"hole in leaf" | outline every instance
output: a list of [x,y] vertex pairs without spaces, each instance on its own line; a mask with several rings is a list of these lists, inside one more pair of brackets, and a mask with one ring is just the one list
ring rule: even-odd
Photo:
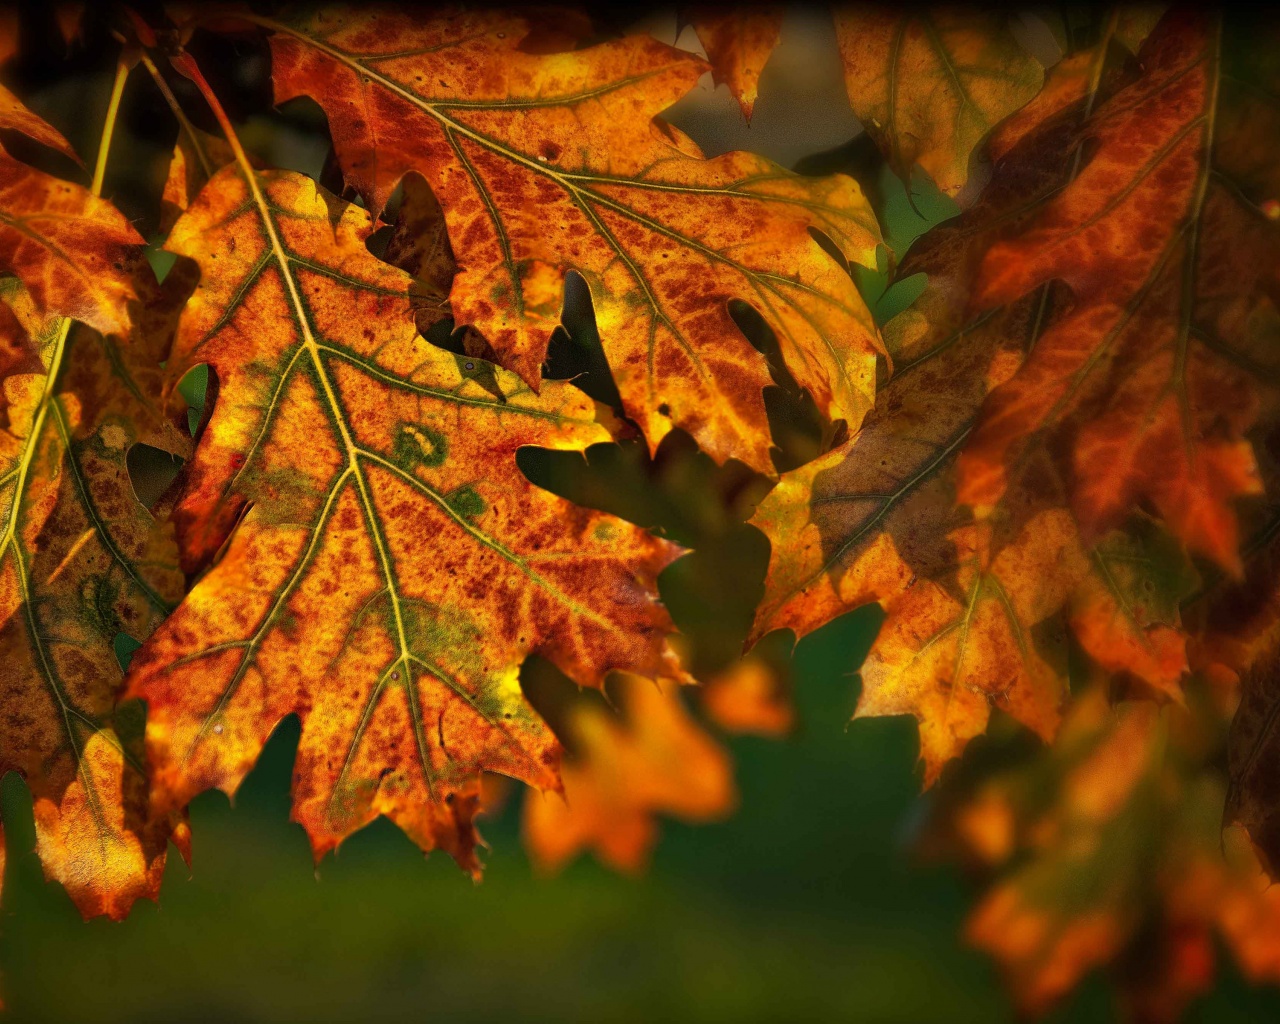
[[208,364],[199,364],[186,372],[178,385],[178,392],[188,406],[188,428],[191,435],[195,436],[203,416],[208,397],[210,377],[210,370]]
[[834,426],[822,415],[808,391],[799,385],[787,367],[775,334],[756,309],[740,299],[729,302],[729,311],[735,323],[755,348],[765,356],[774,384],[764,389],[764,399],[771,435],[774,442],[773,459],[776,468],[782,473],[810,461],[827,450],[835,433]]
[[568,380],[594,399],[620,411],[622,403],[600,340],[589,289],[582,276],[570,271],[566,276],[561,328],[555,331],[549,344],[544,376],[551,379]]
[[128,671],[133,657],[137,650],[141,648],[142,643],[126,633],[121,632],[116,634],[113,640],[113,648],[116,659],[122,671]]
[[135,495],[145,507],[152,508],[175,479],[183,464],[182,459],[168,452],[144,443],[134,443],[126,454],[126,465]]

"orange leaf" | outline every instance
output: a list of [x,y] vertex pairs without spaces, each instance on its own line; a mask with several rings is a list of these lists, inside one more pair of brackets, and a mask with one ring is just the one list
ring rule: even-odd
[[[1076,700],[1055,745],[998,770],[954,775],[939,794],[940,817],[932,829],[978,859],[992,882],[965,926],[969,940],[996,958],[1023,1014],[1039,1015],[1061,1000],[1091,969],[1103,968],[1119,989],[1123,1020],[1171,1023],[1181,1019],[1190,1000],[1211,988],[1215,969],[1214,935],[1220,936],[1244,975],[1254,983],[1280,980],[1280,890],[1270,886],[1241,830],[1221,834],[1223,715],[1204,688],[1194,687],[1189,707],[1170,707],[1159,713],[1148,704],[1109,706],[1104,686],[1092,686]],[[999,764],[997,749],[985,753],[987,765]]]
[[26,107],[15,95],[0,84],[0,130],[10,130],[19,131],[38,142],[62,153],[79,164],[79,158],[70,144],[60,132]]
[[728,311],[731,298],[753,302],[777,335],[787,367],[827,416],[856,425],[871,402],[878,342],[874,325],[847,273],[811,236],[813,229],[829,235],[846,259],[874,267],[880,231],[860,190],[849,178],[803,179],[744,152],[705,161],[691,141],[654,117],[692,88],[705,68],[700,60],[641,34],[550,57],[524,52],[525,20],[492,12],[428,17],[382,11],[378,16],[331,8],[309,20],[284,25],[258,18],[271,29],[276,101],[310,95],[324,108],[345,177],[376,215],[407,172],[419,172],[439,199],[459,266],[450,295],[455,321],[478,330],[496,360],[537,387],[551,334],[560,321],[565,271],[579,271],[589,286],[600,333],[627,413],[641,428],[653,450],[673,427],[683,428],[719,461],[735,457],[766,474],[772,471],[762,390],[773,381],[764,358],[738,329]]
[[[1240,704],[1233,721],[1229,751],[1231,787],[1226,802],[1225,819],[1243,824],[1262,855],[1267,869],[1273,878],[1280,874],[1280,741],[1275,724],[1280,700],[1280,620],[1275,616],[1280,609],[1280,588],[1276,588],[1273,576],[1269,597],[1270,625],[1259,637],[1248,664],[1240,671]],[[1269,557],[1274,563],[1274,550]]]
[[116,697],[122,674],[114,647],[119,634],[143,639],[181,597],[183,585],[170,530],[156,522],[135,496],[125,460],[132,445],[140,441],[184,455],[184,439],[168,425],[158,405],[160,365],[169,340],[160,334],[135,336],[128,347],[62,319],[41,320],[26,292],[8,288],[8,297],[39,353],[36,366],[12,365],[2,382],[8,409],[8,428],[0,436],[0,661],[5,667],[5,692],[0,720],[0,773],[15,769],[26,779],[34,798],[38,852],[47,877],[61,881],[83,914],[122,918],[137,898],[156,898],[170,836],[185,849],[185,827],[179,814],[153,815],[149,806],[140,717],[116,713]]
[[[380,813],[393,818],[423,849],[445,848],[468,870],[478,871],[473,824],[482,769],[503,772],[540,787],[556,786],[557,743],[519,691],[518,666],[531,653],[543,654],[581,684],[596,685],[610,669],[676,670],[663,641],[670,624],[656,597],[655,577],[679,549],[614,518],[575,507],[529,484],[516,466],[515,451],[526,445],[579,450],[608,436],[593,420],[591,400],[568,384],[548,384],[538,396],[511,374],[431,346],[414,331],[413,279],[368,253],[371,218],[290,171],[255,172],[237,148],[237,163],[216,174],[174,228],[167,248],[198,263],[203,277],[180,322],[173,371],[208,362],[221,390],[175,513],[185,565],[214,565],[134,660],[128,691],[149,701],[148,744],[158,805],[177,808],[210,786],[234,791],[280,718],[298,712],[303,727],[294,782],[294,817],[305,826],[317,858]],[[177,66],[208,90],[188,57]]]
[[584,849],[592,849],[601,861],[618,871],[635,872],[645,868],[657,836],[656,816],[661,814],[692,822],[714,821],[728,814],[737,802],[728,755],[687,715],[675,683],[625,676],[620,701],[624,722],[598,703],[581,703],[572,708],[566,739],[579,753],[563,765],[564,794],[527,794],[524,807],[524,837],[529,854],[543,871],[556,871]]
[[803,635],[847,610],[878,600],[887,619],[863,669],[863,692],[856,715],[914,714],[921,722],[921,745],[927,783],[986,726],[991,706],[1002,708],[1045,737],[1053,735],[1066,689],[1064,644],[1068,609],[1079,640],[1103,665],[1135,674],[1157,692],[1176,695],[1185,663],[1178,621],[1180,553],[1163,551],[1158,558],[1133,558],[1133,540],[1111,535],[1093,549],[1084,544],[1067,505],[1061,475],[1043,450],[1022,465],[1015,483],[983,520],[956,506],[956,465],[986,395],[1016,372],[1026,350],[1037,351],[1043,324],[1063,305],[1063,289],[1049,286],[1002,309],[972,317],[966,311],[975,276],[987,249],[1037,215],[1073,172],[1069,162],[1047,163],[1039,157],[1076,131],[1087,96],[1036,128],[1002,161],[980,201],[960,218],[936,228],[918,242],[901,267],[901,277],[925,272],[930,284],[916,304],[884,328],[897,367],[861,430],[846,444],[783,478],[751,520],[769,536],[773,551],[752,637],[782,626]]
[[136,296],[130,273],[144,240],[111,204],[83,188],[45,174],[19,162],[0,150],[0,273],[13,273],[23,282],[42,315],[73,317],[105,333],[125,334],[128,330],[127,303]]
[[[1066,728],[1059,760],[1067,767],[1048,807],[1019,809],[1032,818],[1029,833],[1019,838],[1034,851],[1032,860],[997,881],[970,916],[965,929],[967,940],[997,958],[1021,1011],[1031,1016],[1043,1013],[1079,982],[1089,969],[1112,962],[1138,929],[1143,891],[1138,872],[1143,870],[1139,852],[1126,842],[1127,804],[1151,797],[1151,764],[1156,718],[1153,707],[1137,705],[1122,709],[1111,724],[1104,696],[1097,691],[1081,701]],[[1106,872],[1092,890],[1087,885],[1101,856],[1108,860]]]
[[187,124],[179,134],[170,162],[161,198],[161,231],[167,233],[215,172],[235,160],[231,149],[225,141]]
[[[79,164],[79,158],[65,138],[60,132],[26,107],[12,92],[0,84],[0,130],[12,130],[20,132],[40,143],[61,152]],[[0,64],[7,62],[18,50],[18,26],[17,11],[11,9],[0,12]]]
[[1047,445],[1068,449],[1074,483],[1071,503],[1090,539],[1121,522],[1139,502],[1149,501],[1184,543],[1235,573],[1240,571],[1234,498],[1260,492],[1253,454],[1244,436],[1256,416],[1255,384],[1241,363],[1263,339],[1254,337],[1257,314],[1279,292],[1280,234],[1243,200],[1258,183],[1237,178],[1229,153],[1242,143],[1224,134],[1225,157],[1214,134],[1231,125],[1237,91],[1221,82],[1219,29],[1212,19],[1178,11],[1166,17],[1141,50],[1142,77],[1098,106],[1080,139],[1097,147],[1071,184],[1043,208],[1018,238],[997,242],[986,256],[976,298],[984,306],[1010,301],[1056,278],[1071,286],[1076,302],[1052,322],[1019,374],[993,394],[961,463],[959,498],[981,510],[996,504],[1025,453]]
[[957,194],[969,179],[971,156],[994,125],[1032,99],[1041,87],[1043,72],[1039,63],[1021,48],[1008,28],[1006,12],[939,8],[894,10],[867,5],[837,8],[836,27],[850,103],[896,173],[907,182],[917,163],[945,194]]
[[778,41],[783,15],[782,8],[770,6],[745,6],[731,9],[720,6],[699,6],[694,7],[690,13],[692,23],[711,64],[715,81],[727,85],[740,106],[746,119],[750,120],[758,94],[758,85],[761,74]]
[[791,731],[795,717],[788,679],[773,665],[752,653],[740,659],[727,669],[706,681],[699,689],[700,702],[708,717],[724,730],[734,733],[782,737]]

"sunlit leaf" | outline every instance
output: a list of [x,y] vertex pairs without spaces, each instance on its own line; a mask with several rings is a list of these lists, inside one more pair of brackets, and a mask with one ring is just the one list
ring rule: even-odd
[[654,118],[692,88],[706,67],[699,59],[638,34],[568,53],[530,54],[520,47],[529,30],[523,18],[489,13],[421,17],[385,11],[366,13],[331,7],[309,19],[283,24],[255,18],[271,28],[276,100],[309,95],[324,108],[345,179],[378,214],[406,172],[419,172],[439,199],[458,266],[449,297],[456,322],[474,327],[495,359],[537,387],[549,340],[562,314],[564,273],[575,269],[588,284],[602,340],[627,413],[640,427],[653,450],[674,426],[685,429],[716,459],[736,458],[771,473],[763,390],[772,380],[765,359],[743,336],[728,312],[731,298],[750,301],[776,333],[787,368],[827,416],[857,425],[872,399],[877,342],[874,324],[844,269],[811,234],[823,232],[847,259],[874,267],[879,228],[859,188],[849,178],[803,179],[745,152],[704,160],[691,140]]
[[[517,672],[526,654],[542,653],[582,685],[598,684],[611,668],[678,672],[663,644],[668,622],[653,581],[678,550],[617,519],[576,508],[529,484],[516,466],[515,451],[525,445],[578,449],[607,438],[584,394],[565,384],[547,384],[538,396],[513,375],[432,346],[414,332],[412,278],[369,254],[370,217],[290,171],[251,172],[245,158],[216,174],[174,228],[167,248],[198,263],[203,277],[180,322],[173,373],[206,362],[219,381],[220,396],[198,446],[175,514],[184,563],[193,569],[213,563],[186,600],[133,659],[129,691],[149,701],[148,745],[158,806],[177,807],[210,786],[234,792],[277,722],[290,713],[303,719],[294,786],[294,817],[305,825],[317,857],[380,813],[393,818],[423,849],[444,848],[469,870],[478,870],[473,823],[481,770],[500,771],[541,787],[555,787],[558,744],[521,695]],[[201,82],[189,59],[183,71]]]
[[[131,446],[139,441],[182,455],[185,443],[159,409],[160,362],[169,339],[137,332],[124,344],[64,319],[42,319],[25,291],[11,280],[5,284],[11,322],[27,330],[37,365],[11,364],[2,381],[8,422],[0,437],[0,649],[5,684],[0,716],[0,773],[15,769],[26,779],[34,798],[38,853],[48,877],[60,881],[83,914],[123,917],[138,898],[156,898],[170,836],[185,846],[185,827],[179,814],[153,815],[150,809],[140,722],[116,714],[116,694],[123,674],[115,653],[116,636],[145,637],[180,599],[184,586],[170,529],[155,520],[136,498],[125,459]],[[166,299],[156,290],[148,295],[160,306]]]
[[83,188],[31,168],[0,150],[0,273],[15,275],[23,282],[41,314],[73,317],[103,332],[120,334],[128,331],[127,303],[136,296],[130,274],[144,239],[112,205]]
[[782,21],[782,11],[780,7],[747,5],[734,8],[723,5],[695,6],[690,12],[691,21],[710,62],[715,82],[726,84],[749,122],[757,99],[760,76],[779,39]]

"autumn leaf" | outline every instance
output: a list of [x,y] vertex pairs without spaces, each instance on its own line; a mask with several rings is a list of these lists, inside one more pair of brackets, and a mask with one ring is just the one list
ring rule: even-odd
[[[0,84],[0,131],[17,131],[42,144],[62,153],[79,164],[79,158],[64,136],[55,128],[28,108],[8,89]],[[11,10],[0,13],[0,65],[6,63],[18,51],[18,35],[17,12]]]
[[[135,297],[131,275],[144,240],[110,203],[81,187],[46,174],[16,160],[0,148],[0,274],[15,274],[23,283],[43,316],[70,316],[106,333],[125,333],[129,327],[126,304]],[[0,129],[15,129],[79,162],[77,155],[58,131],[27,108],[7,90],[0,87]]]
[[[37,344],[31,337],[15,311],[8,303],[0,302],[0,384],[9,377],[21,374],[43,374],[45,367],[41,360]],[[0,386],[0,427],[9,429],[9,398],[4,389]]]
[[179,135],[170,161],[161,199],[162,207],[161,230],[167,233],[216,171],[232,162],[234,158],[229,146],[221,139],[187,123]]
[[0,84],[0,130],[10,130],[19,132],[79,163],[79,158],[70,144],[60,132],[25,106],[15,95]]
[[622,720],[598,702],[574,704],[566,724],[567,741],[578,754],[563,765],[564,793],[530,793],[525,798],[523,826],[526,849],[542,871],[555,872],[584,849],[591,849],[602,862],[618,871],[635,872],[645,868],[657,836],[658,814],[692,822],[714,821],[728,814],[737,801],[729,756],[701,729],[682,706],[677,684],[631,676],[621,679],[619,702]]
[[729,733],[771,736],[784,736],[792,730],[795,720],[795,711],[791,697],[790,679],[777,664],[752,651],[723,670],[707,679],[698,690],[699,703],[709,719]]
[[697,5],[688,14],[712,68],[714,80],[727,85],[740,106],[745,118],[750,121],[758,94],[760,76],[779,39],[783,15],[782,8],[771,6],[744,6],[733,8],[715,5]]
[[[179,324],[174,372],[204,361],[216,376],[222,393],[197,448],[175,516],[185,565],[212,565],[179,608],[134,658],[128,692],[146,699],[154,798],[160,808],[179,807],[210,786],[233,792],[279,719],[296,712],[303,722],[294,783],[294,817],[305,826],[318,857],[380,813],[393,818],[423,849],[445,848],[467,869],[478,870],[473,823],[481,770],[499,771],[543,788],[556,786],[557,744],[521,694],[517,672],[527,654],[541,653],[582,685],[597,685],[609,669],[679,672],[663,642],[671,626],[656,598],[654,579],[679,549],[609,516],[576,508],[526,482],[513,457],[525,444],[577,450],[607,438],[584,395],[567,384],[548,384],[538,396],[513,375],[431,346],[414,331],[410,276],[374,258],[366,248],[371,218],[290,171],[253,172],[217,107],[238,161],[215,175],[173,230],[167,248],[198,263],[203,277]],[[191,61],[183,56],[175,63],[215,102]]]
[[[420,303],[416,312],[416,321],[420,332],[424,334],[434,325],[449,316],[448,296],[457,268],[440,204],[426,182],[416,174],[409,174],[402,181],[400,205],[383,259],[415,277]],[[464,334],[464,350],[471,352],[483,350],[486,343],[469,327]]]
[[[183,297],[155,284],[146,265],[137,260],[140,237],[111,205],[98,197],[118,101],[127,71],[118,69],[92,191],[53,178],[0,154],[0,189],[6,193],[0,218],[0,270],[18,274],[3,281],[0,456],[0,656],[8,671],[0,725],[0,772],[15,770],[25,778],[33,794],[38,852],[48,878],[61,881],[84,916],[123,917],[138,898],[155,898],[170,837],[186,852],[186,827],[181,814],[151,814],[137,714],[115,707],[122,673],[115,649],[118,636],[144,637],[180,598],[183,587],[171,536],[136,498],[126,462],[129,451],[139,441],[181,456],[186,447],[159,407],[160,364],[168,349],[164,310]],[[75,157],[56,132],[26,112],[12,126]],[[99,334],[69,317],[114,331],[141,324],[128,338]],[[132,317],[125,305],[141,295],[151,311]]]
[[850,102],[866,131],[874,138],[893,170],[908,183],[914,166],[919,165],[945,194],[956,195],[968,181],[972,155],[992,128],[1034,97],[1042,85],[1043,71],[1039,63],[1018,44],[1008,27],[1006,11],[911,7],[898,10],[869,5],[837,6],[834,17]]
[[1146,501],[1190,548],[1239,573],[1238,532],[1232,499],[1261,491],[1252,451],[1244,436],[1257,415],[1256,385],[1242,363],[1276,336],[1260,336],[1277,290],[1278,231],[1250,203],[1275,173],[1253,165],[1269,120],[1241,118],[1238,105],[1254,106],[1254,93],[1223,79],[1220,31],[1215,19],[1183,11],[1167,15],[1138,54],[1143,75],[1097,107],[1076,144],[1096,147],[1073,181],[1017,237],[998,241],[986,255],[975,297],[976,308],[1008,302],[1056,279],[1072,289],[1074,304],[1052,321],[1020,372],[994,392],[961,461],[959,499],[982,511],[998,502],[1024,454],[1050,447],[1063,452],[1072,478],[1072,508],[1090,539],[1123,521],[1131,509]]
[[1198,628],[1193,658],[1207,675],[1239,686],[1240,702],[1233,721],[1228,749],[1230,783],[1224,820],[1243,824],[1274,879],[1280,870],[1280,743],[1275,726],[1280,698],[1276,685],[1280,663],[1280,462],[1280,436],[1273,384],[1267,429],[1259,441],[1260,457],[1268,498],[1248,513],[1249,536],[1243,550],[1244,577],[1217,581],[1199,594],[1188,612]]
[[1186,635],[1182,621],[1181,603],[1198,587],[1197,575],[1178,544],[1151,520],[1134,515],[1125,531],[1113,531],[1089,552],[1090,565],[1072,594],[1069,617],[1074,636],[1100,668],[1116,675],[1118,683],[1127,675],[1142,681],[1157,696],[1180,697],[1180,683],[1189,666]]
[[61,881],[84,916],[124,917],[138,898],[156,898],[170,834],[185,852],[185,826],[179,815],[153,815],[149,808],[140,717],[116,711],[116,694],[123,674],[114,649],[118,634],[143,639],[180,599],[184,585],[170,531],[157,522],[136,498],[125,459],[138,441],[183,455],[184,443],[158,407],[160,364],[168,338],[135,334],[125,345],[64,319],[42,319],[29,295],[10,278],[5,289],[11,321],[29,331],[29,351],[38,353],[36,366],[13,364],[2,380],[9,420],[0,440],[0,660],[5,665],[6,687],[0,718],[0,772],[19,771],[34,796],[37,849],[47,877]]
[[[943,765],[986,728],[992,706],[1001,708],[1047,739],[1054,735],[1067,691],[1066,648],[1069,630],[1099,664],[1134,677],[1156,695],[1177,697],[1186,659],[1178,603],[1187,588],[1184,558],[1154,524],[1140,518],[1091,545],[1082,536],[1068,507],[1065,480],[1046,451],[1028,458],[999,504],[979,519],[957,503],[956,468],[987,396],[1018,371],[1026,352],[1038,350],[1044,325],[1063,307],[1066,290],[1051,284],[1002,308],[973,316],[968,309],[976,275],[989,248],[1028,223],[1071,177],[1071,162],[1044,162],[1042,155],[1072,138],[1092,99],[1092,89],[1081,90],[1005,154],[980,200],[960,218],[934,228],[907,254],[898,275],[927,274],[929,285],[918,301],[884,329],[897,368],[859,432],[844,445],[782,479],[751,520],[771,539],[771,559],[752,637],[783,627],[802,635],[862,603],[881,602],[887,617],[862,669],[863,689],[856,716],[914,714],[920,723],[926,785],[935,781]],[[1115,86],[1102,49],[1086,82]]]
[[[988,138],[985,152],[995,162],[1001,161],[1030,132],[1079,102],[1084,101],[1083,115],[1087,117],[1092,111],[1114,48],[1120,45],[1128,54],[1136,54],[1163,14],[1163,8],[1157,4],[1136,4],[1112,9],[1102,18],[1097,44],[1088,49],[1070,53],[1055,65],[1045,79],[1044,86],[1031,100],[999,123]],[[1071,157],[1072,176],[1078,173],[1082,155],[1078,147]]]
[[[1069,163],[1040,161],[1037,154],[1061,146],[1075,135],[1087,96],[1081,91],[1051,117],[1025,130],[1026,140],[1001,161],[980,200],[960,217],[937,225],[915,242],[896,272],[900,281],[924,274],[928,285],[914,305],[885,325],[885,337],[895,370],[861,429],[840,447],[783,477],[752,519],[770,538],[773,549],[763,597],[751,634],[754,639],[775,628],[789,628],[802,636],[850,608],[897,593],[914,577],[931,577],[947,571],[955,561],[948,533],[972,521],[956,504],[952,469],[956,455],[969,439],[976,414],[991,391],[1013,375],[1042,328],[1046,313],[1063,300],[1061,289],[1049,288],[1006,307],[974,316],[968,305],[985,252],[1001,238],[1016,231],[1071,175]],[[1047,91],[1056,91],[1053,75]]]
[[1219,766],[1229,697],[1200,688],[1189,708],[1172,706],[1159,713],[1149,703],[1110,705],[1104,687],[1094,685],[1077,698],[1054,748],[994,772],[973,770],[944,784],[928,837],[931,844],[967,860],[990,884],[965,926],[967,939],[996,958],[1023,1014],[1037,1017],[1061,1001],[1092,969],[1103,969],[1119,991],[1123,1019],[1142,1023],[1180,1020],[1190,1000],[1212,986],[1218,936],[1245,976],[1255,983],[1280,978],[1280,892],[1271,887],[1241,830],[1221,835],[1219,813],[1225,784]]
[[[751,520],[769,536],[772,548],[766,586],[752,635],[783,626],[803,635],[844,612],[874,600],[883,604],[887,618],[862,670],[863,688],[857,716],[914,713],[921,722],[921,751],[928,783],[986,725],[992,704],[1003,708],[1047,738],[1053,734],[1066,690],[1063,608],[1089,567],[1068,512],[1056,502],[1052,470],[1028,475],[996,533],[970,519],[954,503],[954,459],[980,406],[986,380],[1015,366],[1019,351],[1034,335],[1036,307],[1027,304],[951,337],[930,331],[896,350],[900,373],[882,392],[876,410],[858,435],[823,458],[784,476]],[[922,267],[909,258],[904,272]]]
[[0,273],[15,275],[23,282],[41,314],[69,316],[106,333],[128,333],[127,305],[135,296],[130,272],[144,239],[111,204],[83,188],[31,168],[0,150]]
[[744,337],[729,314],[731,298],[755,305],[778,337],[786,367],[829,417],[856,425],[871,402],[878,342],[874,325],[846,271],[810,234],[816,230],[829,237],[848,260],[874,267],[879,228],[859,188],[849,178],[803,179],[747,153],[704,160],[690,139],[654,118],[693,87],[706,67],[695,57],[639,34],[562,54],[530,54],[520,47],[529,29],[523,18],[490,12],[422,17],[389,11],[359,12],[332,7],[310,19],[287,24],[251,17],[271,29],[276,101],[310,95],[325,111],[345,178],[377,215],[408,171],[420,173],[439,200],[459,266],[449,295],[455,321],[475,328],[491,356],[537,388],[549,340],[561,317],[565,271],[583,275],[625,409],[654,449],[674,426],[686,430],[718,461],[737,457],[763,473],[772,473],[763,391],[772,381],[765,358]]
[[[1157,725],[1155,707],[1137,704],[1117,713],[1114,724],[1102,693],[1090,699],[1080,699],[1056,755],[1068,769],[1046,809],[1028,808],[1022,813],[1042,816],[1032,824],[1020,823],[1030,834],[1034,852],[1030,862],[997,883],[973,911],[964,928],[967,940],[997,958],[1021,1011],[1029,1015],[1041,1015],[1080,981],[1089,970],[1114,960],[1140,923],[1144,850],[1133,841],[1137,802],[1154,798],[1151,760]],[[1096,878],[1101,857],[1108,864],[1105,876]]]

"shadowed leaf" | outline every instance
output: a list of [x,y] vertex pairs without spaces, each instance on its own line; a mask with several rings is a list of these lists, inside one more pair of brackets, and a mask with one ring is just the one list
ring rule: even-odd
[[926,843],[967,861],[988,886],[965,926],[968,940],[995,957],[1022,1013],[1035,1017],[1053,1008],[1093,970],[1102,969],[1118,991],[1120,1019],[1138,1024],[1171,1024],[1183,1018],[1190,1002],[1213,987],[1218,939],[1246,978],[1255,983],[1280,980],[1280,890],[1270,885],[1241,829],[1221,834],[1219,813],[1225,789],[1220,764],[1230,692],[1197,686],[1186,708],[1128,704],[1111,707],[1103,686],[1093,686],[1078,697],[1052,750],[992,763],[1000,748],[984,752],[996,771],[959,773],[941,787]]
[[850,101],[865,130],[875,139],[895,172],[907,183],[917,163],[945,194],[956,195],[968,181],[972,154],[992,128],[1035,96],[1044,78],[1040,64],[1018,44],[1008,27],[1006,12],[957,8],[919,9],[911,5],[899,11],[885,7],[860,5],[836,7],[836,27]]
[[986,192],[964,216],[934,228],[918,242],[900,268],[901,277],[924,272],[930,282],[918,302],[884,329],[897,369],[859,433],[843,446],[782,478],[751,520],[770,537],[773,552],[752,636],[783,626],[803,635],[851,608],[878,600],[887,618],[863,668],[863,691],[856,715],[914,714],[920,722],[926,784],[986,726],[992,706],[1001,708],[1046,738],[1053,736],[1066,690],[1066,640],[1069,625],[1094,658],[1132,673],[1157,692],[1176,695],[1185,663],[1177,615],[1178,592],[1167,593],[1183,559],[1175,548],[1156,559],[1130,558],[1119,572],[1119,556],[1137,542],[1116,534],[1092,552],[1082,540],[1067,506],[1063,479],[1045,452],[1027,461],[998,507],[979,520],[956,502],[956,465],[987,394],[1012,376],[1064,299],[1064,289],[1048,286],[1003,308],[974,316],[967,311],[973,284],[984,254],[994,241],[1018,231],[1071,178],[1072,165],[1038,158],[1077,131],[1088,97],[1083,95],[1033,131],[1001,161]]
[[1244,435],[1255,420],[1258,400],[1250,363],[1280,338],[1274,300],[1280,293],[1280,233],[1249,201],[1269,194],[1275,172],[1254,167],[1239,155],[1271,150],[1262,134],[1277,123],[1264,107],[1245,120],[1238,107],[1256,107],[1256,93],[1223,77],[1221,28],[1213,17],[1182,11],[1168,14],[1139,52],[1142,76],[1097,107],[1074,146],[1091,145],[1078,175],[1016,238],[998,241],[986,256],[974,303],[978,308],[1012,300],[1052,280],[1064,281],[1074,294],[1071,308],[1054,317],[1021,371],[994,393],[961,461],[960,499],[981,510],[997,503],[1022,459],[1047,445],[1062,453],[1072,480],[1072,507],[1090,539],[1119,524],[1138,503],[1148,502],[1190,548],[1239,573],[1238,532],[1232,499],[1261,492],[1254,457]]
[[[159,524],[136,499],[125,460],[131,445],[143,442],[181,455],[186,446],[158,408],[160,364],[169,340],[162,334],[135,333],[126,346],[64,319],[42,319],[25,291],[9,280],[5,295],[39,355],[36,366],[13,364],[1,382],[9,417],[0,437],[0,658],[6,690],[0,705],[0,773],[15,769],[26,779],[34,797],[37,849],[47,877],[61,881],[83,915],[122,918],[138,898],[156,898],[170,834],[185,851],[186,827],[179,814],[151,814],[139,726],[118,720],[115,701],[122,674],[114,649],[117,635],[145,637],[183,595],[171,529]],[[168,301],[152,283],[138,285],[159,306]]]

